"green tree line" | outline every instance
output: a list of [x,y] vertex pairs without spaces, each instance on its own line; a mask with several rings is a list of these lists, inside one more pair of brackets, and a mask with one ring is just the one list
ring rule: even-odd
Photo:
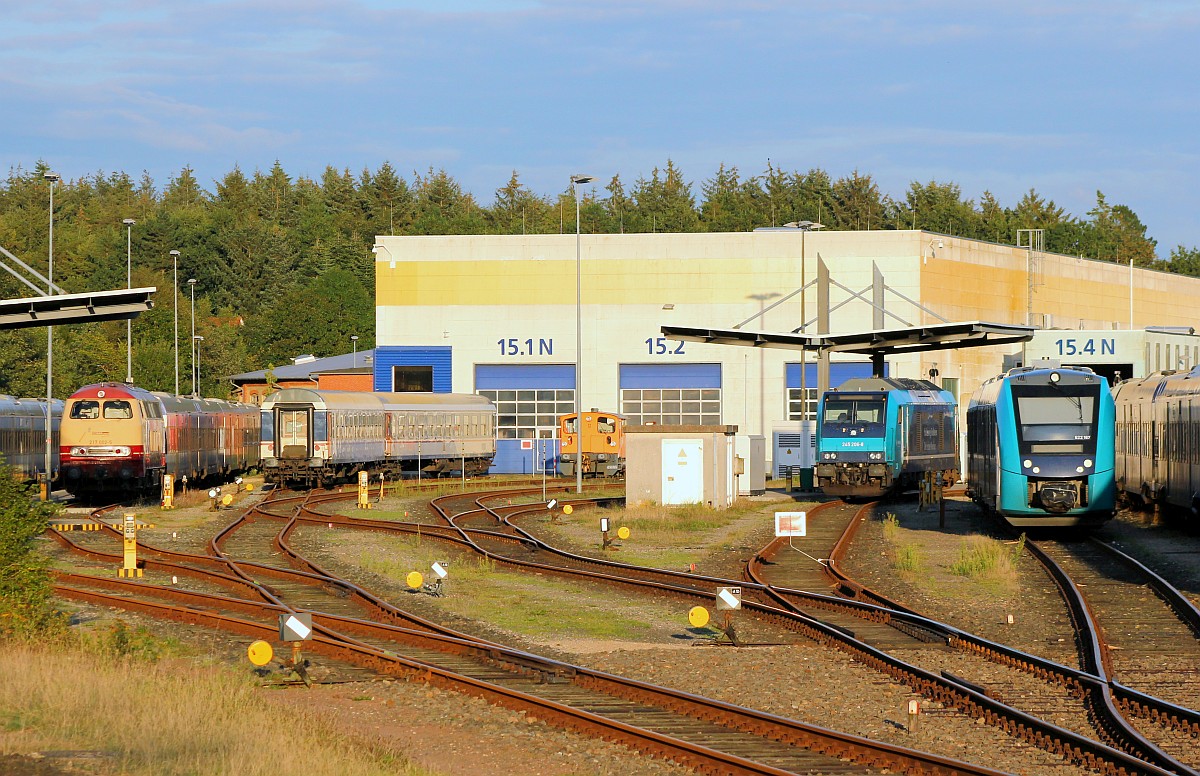
[[[160,189],[150,177],[100,172],[54,185],[54,282],[70,293],[114,289],[126,285],[128,236],[133,287],[157,286],[154,309],[133,320],[134,381],[153,390],[174,390],[175,321],[178,314],[180,390],[191,392],[193,320],[199,341],[200,393],[211,396],[229,395],[228,375],[283,364],[305,352],[321,357],[347,352],[354,334],[361,350],[374,347],[374,237],[380,235],[574,233],[576,206],[570,187],[549,196],[530,191],[515,170],[490,204],[481,204],[446,171],[430,169],[405,179],[389,164],[357,174],[328,166],[319,179],[290,176],[277,161],[270,169],[248,175],[237,167],[206,188],[187,166]],[[856,172],[836,179],[821,169],[788,172],[770,165],[762,174],[748,175],[724,164],[696,187],[671,160],[628,185],[616,174],[607,183],[581,188],[580,229],[586,233],[742,231],[808,220],[832,230],[919,229],[1012,245],[1018,229],[1045,229],[1046,250],[1200,276],[1200,250],[1179,246],[1164,260],[1135,212],[1097,192],[1095,207],[1078,217],[1032,190],[1010,207],[985,191],[978,201],[964,197],[957,183],[913,182],[901,199],[884,194],[872,176]],[[13,169],[0,187],[0,245],[45,273],[49,252],[49,185],[41,162],[33,170]],[[125,379],[125,323],[113,322],[55,328],[55,394],[61,398],[87,382]],[[26,396],[44,395],[46,336],[40,328],[0,334],[0,392]],[[31,295],[32,291],[6,274],[0,278],[0,299]],[[122,220],[135,220],[129,233]]]

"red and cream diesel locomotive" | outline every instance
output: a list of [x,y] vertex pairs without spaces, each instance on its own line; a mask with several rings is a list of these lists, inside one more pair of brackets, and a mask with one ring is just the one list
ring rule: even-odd
[[62,486],[73,495],[84,496],[109,492],[128,493],[160,489],[164,474],[172,474],[178,483],[184,476],[194,483],[230,478],[259,464],[259,415],[256,407],[213,399],[176,396],[118,383],[102,383],[82,387],[66,400],[61,423],[60,466]]

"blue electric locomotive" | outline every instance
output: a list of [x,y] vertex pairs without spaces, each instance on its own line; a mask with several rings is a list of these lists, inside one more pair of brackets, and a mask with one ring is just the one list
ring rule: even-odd
[[844,497],[877,497],[917,482],[925,472],[948,472],[950,479],[956,479],[957,457],[956,402],[952,394],[927,381],[902,378],[860,378],[849,380],[822,396],[818,412],[816,464],[814,470],[815,484],[827,494]]
[[1106,379],[1085,368],[1049,366],[1020,367],[986,382],[973,395],[967,413],[968,493],[975,501],[1013,526],[1095,526],[1113,518],[1115,506],[1114,455],[1115,416],[1114,401]]

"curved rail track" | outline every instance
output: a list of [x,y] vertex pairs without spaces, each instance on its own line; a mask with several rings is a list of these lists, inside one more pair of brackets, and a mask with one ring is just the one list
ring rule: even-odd
[[[960,637],[974,650],[989,644],[898,607],[889,609],[879,605],[793,590],[785,591],[788,598],[805,600],[805,608],[779,599],[767,584],[756,582],[743,586],[743,607],[812,639],[848,651],[858,659],[904,683],[920,693],[993,724],[1038,746],[1075,762],[1110,773],[1147,772],[1190,772],[1135,733],[1129,733],[1118,714],[1115,734],[1102,735],[1112,746],[1049,723],[997,700],[964,680],[926,671],[895,657],[883,648],[856,638],[856,634],[883,623],[869,634],[891,650],[937,641],[952,645]],[[433,501],[448,523],[437,530],[441,536],[471,547],[495,561],[535,571],[582,577],[710,602],[716,587],[739,584],[734,580],[645,567],[568,553],[545,544],[513,523],[510,517],[543,511],[544,505],[487,507],[485,503],[496,498],[496,494],[485,494],[475,501],[477,507],[452,514],[449,504],[463,497],[450,495]],[[346,524],[373,530],[421,531],[430,536],[428,526],[398,528],[394,523],[367,524],[357,519]],[[854,590],[856,597],[883,599],[842,577],[835,586]],[[992,644],[997,653],[1012,661],[1038,660]],[[1071,678],[1084,685],[1097,680],[1077,671]],[[304,519],[327,521],[330,516],[314,513]],[[805,613],[805,609],[821,608],[821,619]],[[1046,661],[1039,661],[1054,671],[1060,667]]]
[[[307,507],[302,496],[276,496],[252,509],[213,538],[210,555],[181,553],[142,545],[142,562],[147,570],[196,578],[227,592],[184,591],[174,586],[61,574],[56,587],[61,595],[265,639],[274,637],[279,612],[311,611],[316,632],[306,649],[382,673],[420,680],[476,695],[571,729],[585,731],[711,773],[867,773],[887,769],[912,773],[995,773],[985,768],[832,731],[737,706],[573,666],[452,632],[400,611],[361,588],[324,572],[289,545],[289,538]],[[57,535],[62,542],[97,559],[115,563],[120,555],[92,546],[94,534]],[[348,494],[321,494],[312,500],[346,498]],[[455,527],[460,537],[479,532]]]

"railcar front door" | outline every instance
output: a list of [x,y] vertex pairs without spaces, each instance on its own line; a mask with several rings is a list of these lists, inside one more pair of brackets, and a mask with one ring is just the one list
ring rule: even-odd
[[306,459],[311,457],[312,444],[310,412],[308,408],[289,409],[281,407],[278,411],[277,448],[278,457],[284,459]]

